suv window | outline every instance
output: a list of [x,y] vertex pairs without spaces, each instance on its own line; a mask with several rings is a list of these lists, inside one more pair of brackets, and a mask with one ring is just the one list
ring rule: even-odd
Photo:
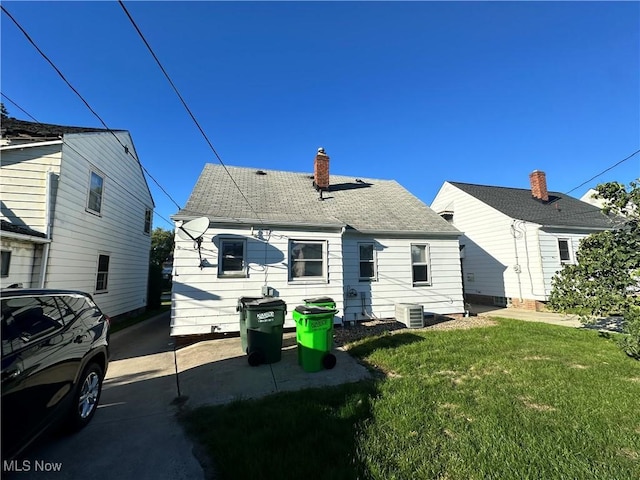
[[24,343],[34,338],[46,335],[53,332],[62,327],[60,311],[54,297],[16,297],[14,298],[2,299],[1,309],[2,313],[1,323],[2,333],[2,352],[3,356],[23,347]]

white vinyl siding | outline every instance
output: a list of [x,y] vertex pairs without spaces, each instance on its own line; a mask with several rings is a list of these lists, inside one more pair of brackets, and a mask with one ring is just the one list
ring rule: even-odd
[[464,258],[462,262],[465,278],[464,286],[465,293],[491,297],[522,298],[546,300],[538,236],[539,225],[531,223],[514,220],[447,182],[445,182],[432,203],[431,208],[438,212],[453,212],[453,225],[464,233],[459,242],[464,246]]
[[[108,293],[102,293],[95,298],[97,304],[107,315],[114,316],[144,307],[146,303],[149,254],[151,242],[150,235],[144,234],[144,209],[153,204],[140,167],[113,137],[110,132],[66,135],[59,183],[46,285],[50,288],[68,288],[91,292],[96,288],[97,256],[104,251],[109,253]],[[106,188],[102,192],[101,216],[86,211],[87,193],[87,179],[96,168],[104,175]],[[131,138],[127,132],[114,132],[123,144],[128,145],[129,151],[133,150]]]
[[[268,233],[261,239],[251,235],[251,226],[245,227],[211,227],[203,236],[202,258],[204,267],[200,268],[200,259],[192,241],[185,241],[176,236],[173,267],[171,335],[187,335],[239,331],[239,320],[236,308],[238,299],[243,296],[260,297],[264,284],[275,289],[278,297],[283,299],[287,305],[285,327],[296,327],[290,312],[307,298],[327,295],[334,299],[340,311],[343,307],[343,274],[341,236],[339,230],[318,232],[278,229]],[[289,275],[290,251],[289,239],[302,239],[306,242],[317,242],[325,246],[325,275],[321,280],[307,279],[290,281]],[[213,241],[226,236],[246,241],[245,250],[246,277],[242,278],[230,278],[219,276],[220,250]]]
[[9,271],[7,276],[2,275],[1,282],[2,287],[7,287],[16,284],[21,284],[23,288],[33,288],[38,287],[38,271],[40,263],[39,259],[42,251],[42,245],[37,245],[31,242],[8,238],[0,236],[0,242],[2,251],[9,251],[11,255]]
[[[61,144],[57,144],[20,149],[1,150],[2,161],[0,168],[0,188],[3,204],[0,218],[19,225],[26,225],[30,228],[42,233],[46,233],[47,178],[49,170],[57,175],[60,171],[61,153]],[[87,187],[84,180],[81,189]]]
[[[381,318],[392,318],[395,314],[395,304],[400,303],[414,303],[423,305],[425,312],[444,314],[460,313],[464,311],[459,256],[459,244],[456,237],[446,238],[427,237],[419,239],[403,238],[375,237],[354,234],[343,237],[344,287],[345,292],[343,318],[347,321],[359,321],[374,317]],[[422,288],[413,287],[411,249],[412,244],[429,244],[432,285]],[[364,243],[373,243],[375,250],[377,282],[360,282],[360,267],[359,246]]]

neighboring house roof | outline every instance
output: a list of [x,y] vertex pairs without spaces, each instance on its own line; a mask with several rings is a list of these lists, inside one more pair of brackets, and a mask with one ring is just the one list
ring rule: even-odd
[[532,195],[531,190],[527,189],[480,185],[456,182],[449,183],[495,209],[512,218],[540,224],[546,226],[583,227],[589,229],[609,229],[615,227],[614,219],[603,214],[599,208],[559,192],[549,192],[549,201],[545,202],[535,199]]
[[96,132],[104,132],[109,130],[104,129],[84,127],[66,126],[39,123],[20,120],[13,118],[4,118],[1,122],[0,128],[3,138],[38,139],[53,139],[58,138],[65,134]]
[[23,235],[35,237],[46,238],[45,234],[32,229],[26,226],[21,225],[17,225],[5,220],[0,220],[0,230],[5,232],[9,232]]
[[[125,130],[113,130],[90,127],[82,127],[47,124],[16,119],[14,118],[3,118],[0,124],[0,128],[1,138],[6,140],[7,143],[15,142],[16,145],[26,145],[37,141],[56,140],[61,138],[65,135],[87,133],[126,132],[133,143],[130,133]],[[153,206],[155,205],[141,162],[139,161],[136,153],[134,156],[140,169],[140,173],[144,181]],[[135,153],[135,148],[132,144],[129,148],[133,148]]]
[[313,174],[238,167],[226,167],[233,181],[221,165],[206,164],[185,206],[172,218],[187,219],[202,216],[209,217],[210,221],[252,224],[258,227],[261,222],[265,224],[337,227],[343,226],[365,232],[445,233],[459,236],[459,231],[449,224],[422,202],[395,181],[330,175],[330,188],[323,193],[324,200],[320,200],[320,194],[313,186]]

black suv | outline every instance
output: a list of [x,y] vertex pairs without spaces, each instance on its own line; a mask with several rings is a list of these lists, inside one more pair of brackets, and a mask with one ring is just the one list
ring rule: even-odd
[[2,452],[4,460],[14,457],[48,428],[63,419],[70,430],[78,430],[87,425],[96,411],[108,363],[109,319],[100,310],[88,294],[75,291],[53,290],[1,290],[1,310]]

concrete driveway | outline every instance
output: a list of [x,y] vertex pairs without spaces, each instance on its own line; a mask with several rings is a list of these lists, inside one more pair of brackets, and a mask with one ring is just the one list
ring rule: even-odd
[[72,436],[48,435],[25,456],[31,470],[6,475],[13,479],[51,478],[53,471],[36,471],[37,466],[59,467],[55,474],[56,479],[110,480],[114,478],[166,480],[206,478],[203,469],[193,454],[193,446],[176,420],[178,391],[183,398],[185,407],[225,403],[238,399],[259,397],[277,392],[357,381],[369,377],[368,371],[345,352],[336,350],[337,364],[334,370],[306,374],[298,365],[294,333],[286,333],[281,362],[250,368],[237,337],[203,342],[174,350],[174,343],[169,336],[169,312],[112,335],[112,354],[99,406],[94,419],[84,430]]

